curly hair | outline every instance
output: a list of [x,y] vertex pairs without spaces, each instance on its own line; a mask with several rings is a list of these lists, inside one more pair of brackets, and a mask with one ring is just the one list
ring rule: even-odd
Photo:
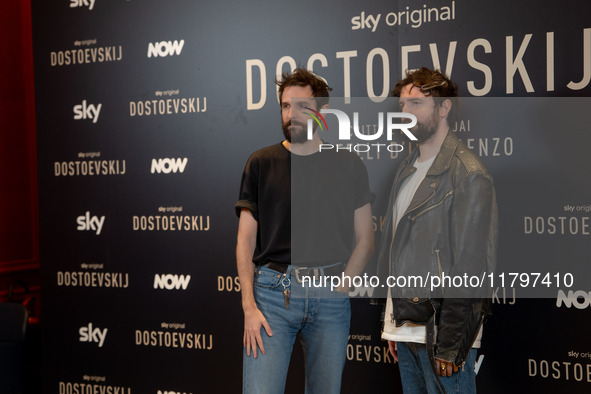
[[310,86],[314,97],[317,98],[318,108],[329,103],[329,92],[332,90],[324,80],[312,72],[301,68],[296,68],[292,73],[286,72],[282,74],[281,79],[276,79],[275,82],[279,87],[278,93],[281,105],[283,92],[287,87],[294,86]]
[[453,102],[447,120],[450,125],[456,121],[458,101],[457,102],[458,92],[457,85],[442,72],[438,70],[432,70],[422,66],[420,69],[406,72],[406,77],[398,82],[390,94],[395,97],[399,97],[404,86],[411,84],[427,96],[433,97],[435,101],[436,105],[440,105],[443,100],[448,98]]

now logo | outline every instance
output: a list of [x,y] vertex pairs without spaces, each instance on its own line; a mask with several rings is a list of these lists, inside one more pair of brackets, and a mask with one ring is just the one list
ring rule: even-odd
[[151,167],[151,173],[162,173],[166,174],[179,172],[182,173],[184,172],[188,159],[186,158],[179,158],[175,159],[167,158],[162,158],[158,159],[153,159]]
[[356,287],[351,291],[349,292],[349,296],[352,297],[372,297],[375,289],[373,286],[358,286],[360,287]]
[[149,43],[147,55],[148,58],[155,57],[164,57],[174,55],[180,55],[184,44],[184,40],[176,41],[163,41],[155,43]]
[[170,391],[162,390],[158,390],[157,393],[158,394],[188,394],[184,392]]
[[576,291],[569,290],[567,295],[563,290],[559,290],[557,297],[556,306],[560,307],[564,304],[567,308],[571,308],[573,306],[578,309],[584,309],[588,308],[591,304],[591,291],[589,292],[584,291],[580,290]]
[[186,290],[190,281],[191,277],[190,275],[183,275],[161,274],[156,274],[154,281],[154,289],[164,289],[171,290],[175,289],[177,290],[181,289]]

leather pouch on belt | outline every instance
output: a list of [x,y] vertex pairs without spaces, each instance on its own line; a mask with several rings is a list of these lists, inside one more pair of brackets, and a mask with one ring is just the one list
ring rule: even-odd
[[393,299],[394,315],[397,325],[407,321],[417,324],[427,324],[427,323],[434,312],[430,299],[420,298],[408,299],[405,298],[401,299]]

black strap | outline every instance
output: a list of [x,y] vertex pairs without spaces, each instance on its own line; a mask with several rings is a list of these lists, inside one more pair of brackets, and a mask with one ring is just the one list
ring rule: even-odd
[[287,272],[288,264],[285,264],[277,263],[269,261],[265,263],[260,265],[260,266],[274,270],[282,274],[284,274]]
[[[324,275],[340,275],[343,271],[343,263],[336,263],[338,264],[328,266],[314,267],[298,267],[301,275],[306,275],[307,269],[311,271],[318,268],[322,268]],[[260,266],[274,270],[282,274],[286,273],[289,265],[285,264],[269,261],[260,265]]]

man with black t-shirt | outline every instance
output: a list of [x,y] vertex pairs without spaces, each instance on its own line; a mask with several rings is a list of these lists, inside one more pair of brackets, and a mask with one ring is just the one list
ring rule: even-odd
[[311,110],[318,111],[328,104],[329,88],[325,81],[305,69],[297,69],[291,74],[284,74],[278,84],[285,141],[253,153],[245,166],[236,211],[240,218],[236,251],[245,323],[244,328],[243,393],[283,393],[292,350],[296,335],[300,335],[306,361],[306,393],[339,393],[347,346],[350,320],[350,302],[347,296],[348,288],[341,287],[332,292],[330,288],[306,285],[302,279],[306,277],[339,276],[344,275],[352,277],[361,274],[374,249],[374,233],[370,203],[373,199],[365,167],[357,155],[347,152],[319,152],[321,140],[316,129],[311,140],[307,140],[307,121]]

